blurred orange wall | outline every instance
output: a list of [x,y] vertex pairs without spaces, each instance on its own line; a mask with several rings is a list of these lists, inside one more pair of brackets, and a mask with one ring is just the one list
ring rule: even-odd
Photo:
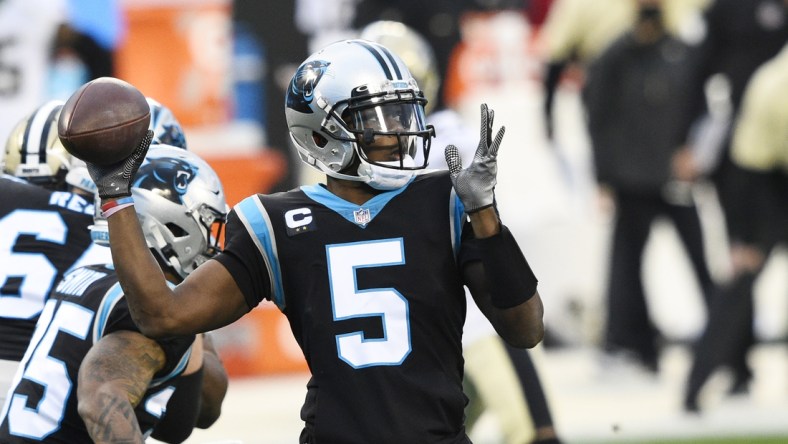
[[230,119],[231,90],[232,32],[232,5],[230,0],[157,0],[126,0],[124,4],[128,26],[127,38],[116,53],[116,64],[117,76],[133,84],[147,96],[151,96],[170,108],[184,126],[225,123]]

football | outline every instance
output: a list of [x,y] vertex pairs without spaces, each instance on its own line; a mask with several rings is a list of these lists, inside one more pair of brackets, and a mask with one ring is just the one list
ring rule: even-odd
[[150,107],[144,95],[135,87],[129,83],[119,79],[110,77],[101,77],[86,83],[71,95],[62,108],[58,122],[58,134],[61,142],[68,152],[81,160],[98,165],[108,165],[119,162],[129,156],[138,145],[148,130],[150,121]]

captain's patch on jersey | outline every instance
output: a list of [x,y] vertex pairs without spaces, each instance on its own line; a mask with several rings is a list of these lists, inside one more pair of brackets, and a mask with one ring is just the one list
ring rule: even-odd
[[297,208],[286,212],[284,216],[287,229],[286,231],[288,236],[292,236],[303,233],[316,230],[316,224],[309,208]]

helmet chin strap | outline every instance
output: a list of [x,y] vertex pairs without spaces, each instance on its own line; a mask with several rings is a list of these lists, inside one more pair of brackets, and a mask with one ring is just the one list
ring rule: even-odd
[[[370,164],[362,159],[358,169],[358,176],[367,184],[375,189],[384,191],[397,189],[402,187],[408,183],[415,174],[416,170],[406,170],[384,167]],[[415,166],[415,160],[410,155],[406,155],[402,160],[402,166],[411,168]],[[393,161],[389,162],[379,162],[382,164],[396,167],[400,167],[400,161]]]

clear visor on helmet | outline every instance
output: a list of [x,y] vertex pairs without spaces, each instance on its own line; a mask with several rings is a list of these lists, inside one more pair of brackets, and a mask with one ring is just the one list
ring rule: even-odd
[[421,107],[414,103],[385,103],[383,104],[359,109],[352,113],[352,119],[349,125],[353,130],[362,130],[371,129],[378,134],[384,134],[386,133],[394,135],[404,132],[409,133],[414,133],[425,129],[425,125],[421,111]]
[[[395,99],[376,95],[351,99],[342,115],[342,120],[350,133],[355,136],[354,141],[362,148],[357,151],[363,160],[371,164],[393,169],[424,169],[426,162],[418,166],[405,160],[417,158],[417,149],[422,148],[424,159],[428,158],[431,138],[434,134],[433,128],[427,126],[423,107],[425,100],[409,91],[391,94]],[[369,158],[368,151],[372,147],[388,146],[398,146],[398,153],[394,161],[377,161]]]

